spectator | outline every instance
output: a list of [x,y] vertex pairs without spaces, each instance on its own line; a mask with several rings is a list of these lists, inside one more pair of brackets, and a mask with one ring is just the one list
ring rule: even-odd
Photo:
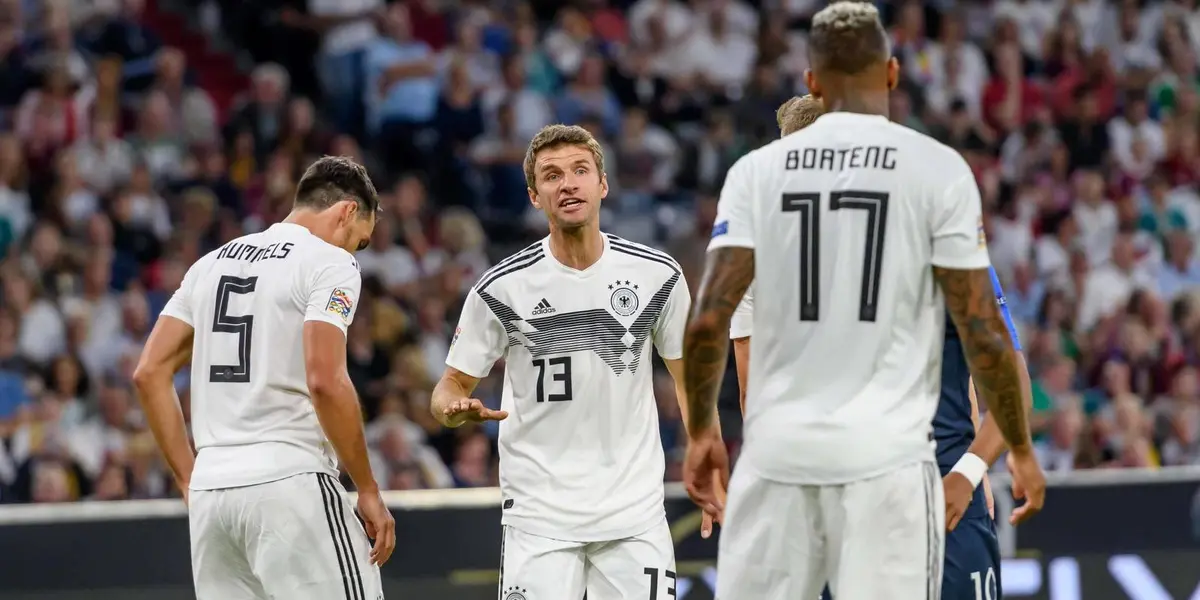
[[413,38],[409,10],[403,3],[393,3],[387,10],[385,18],[385,37],[377,41],[368,51],[364,95],[367,105],[367,129],[379,142],[379,147],[392,165],[405,165],[417,168],[424,164],[418,138],[436,116],[438,94],[435,57],[428,45]]
[[113,115],[101,114],[96,116],[92,123],[91,135],[77,142],[72,151],[77,161],[77,168],[84,183],[92,190],[100,194],[108,193],[129,179],[133,169],[135,156],[128,142],[118,137],[117,122]]
[[216,109],[209,95],[203,90],[190,85],[185,81],[186,69],[186,57],[183,52],[175,48],[164,48],[157,56],[157,76],[155,80],[155,87],[164,94],[169,103],[174,123],[170,129],[179,133],[187,144],[210,144],[215,141],[215,136],[218,130],[216,123]]
[[559,97],[555,107],[558,122],[571,123],[580,121],[592,114],[598,118],[605,134],[612,137],[620,130],[621,118],[621,108],[614,94],[605,86],[604,63],[600,56],[594,55],[584,59],[574,80]]
[[283,68],[275,64],[265,64],[257,67],[252,76],[252,90],[249,99],[239,108],[235,110],[226,127],[226,136],[234,136],[241,132],[248,132],[253,140],[254,158],[261,161],[279,139],[285,118],[286,102],[289,95],[290,78]]
[[366,52],[378,36],[374,20],[384,8],[382,0],[309,0],[307,16],[289,8],[283,11],[281,16],[285,23],[318,34],[321,38],[321,48],[317,63],[318,73],[334,124],[342,131],[358,134],[362,127],[362,103],[360,95],[363,85]]
[[22,100],[15,117],[15,131],[28,143],[44,150],[47,155],[81,137],[88,129],[88,117],[94,91],[89,87],[80,88],[72,79],[66,64],[62,62],[53,62],[46,65],[43,74],[41,87],[27,92]]
[[528,86],[527,67],[520,55],[514,54],[504,59],[502,73],[502,84],[485,89],[482,93],[481,101],[487,133],[494,134],[502,127],[499,114],[502,107],[506,106],[509,111],[509,134],[520,140],[530,140],[538,130],[552,122],[554,116],[547,98],[544,94]]
[[1149,279],[1149,274],[1137,264],[1131,232],[1123,231],[1115,237],[1109,260],[1095,267],[1087,277],[1081,296],[1077,328],[1084,331],[1089,330],[1102,319],[1112,316],[1123,307],[1136,289],[1156,289],[1154,282]]
[[[1109,122],[1108,127],[1109,131],[1108,135],[1115,158],[1122,167],[1129,169],[1135,164],[1140,162],[1157,163],[1166,155],[1166,150],[1164,134],[1159,124],[1149,118],[1149,104],[1144,92],[1139,91],[1126,94],[1123,114]],[[1142,157],[1135,156],[1139,142],[1145,145],[1141,151]]]

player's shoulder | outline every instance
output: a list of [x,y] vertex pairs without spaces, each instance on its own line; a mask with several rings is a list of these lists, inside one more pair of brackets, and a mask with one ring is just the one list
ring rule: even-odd
[[477,292],[482,292],[508,286],[517,285],[526,277],[530,275],[530,268],[542,261],[546,257],[545,240],[541,239],[501,260],[494,266],[483,273],[473,288]]
[[640,268],[655,270],[667,269],[673,274],[682,273],[682,268],[674,258],[665,252],[641,243],[630,241],[610,233],[604,233],[609,245],[609,249],[618,254],[621,258],[633,262]]
[[282,242],[283,245],[292,244],[288,251],[297,253],[296,260],[285,261],[301,276],[331,269],[352,269],[361,274],[361,269],[357,260],[351,252],[310,235],[311,236],[301,236]]
[[927,134],[905,126],[889,122],[888,126],[892,135],[896,138],[898,144],[902,144],[901,149],[912,153],[925,159],[920,164],[924,166],[927,173],[951,182],[972,173],[971,168],[959,151]]

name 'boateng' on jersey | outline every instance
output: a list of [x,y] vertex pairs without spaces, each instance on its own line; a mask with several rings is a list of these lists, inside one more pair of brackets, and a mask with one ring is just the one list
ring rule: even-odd
[[747,407],[746,443],[742,460],[766,477],[784,482],[830,484],[870,477],[911,461],[931,460],[930,423],[937,403],[945,308],[929,266],[980,270],[990,265],[982,231],[980,199],[972,172],[958,153],[928,137],[876,115],[830,112],[802,131],[776,141],[742,158],[730,171],[722,191],[710,249],[724,247],[755,248],[756,280],[775,282],[769,294],[759,288],[754,312],[751,375],[753,401]]

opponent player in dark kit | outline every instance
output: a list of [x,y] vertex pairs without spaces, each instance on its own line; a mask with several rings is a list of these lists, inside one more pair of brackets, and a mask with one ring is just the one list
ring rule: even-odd
[[[937,461],[943,478],[946,507],[947,530],[941,597],[946,600],[996,600],[1000,599],[1000,555],[994,522],[993,501],[985,472],[1005,450],[1004,440],[994,419],[986,415],[981,424],[972,382],[957,329],[947,315],[940,398],[933,422]],[[730,336],[733,340],[743,411],[745,406],[753,300],[753,293],[748,291],[732,319]],[[811,124],[822,112],[819,102],[810,96],[791,100],[780,107],[777,116],[782,135],[786,136]],[[996,298],[1019,356],[1022,348],[999,282],[993,269],[991,275]],[[1022,358],[1022,392],[1027,406],[1030,398],[1030,383]],[[1029,515],[1019,507],[1010,520],[1016,523]],[[824,590],[823,599],[831,600],[830,591]],[[1023,496],[1023,490],[1015,489],[1013,495]]]

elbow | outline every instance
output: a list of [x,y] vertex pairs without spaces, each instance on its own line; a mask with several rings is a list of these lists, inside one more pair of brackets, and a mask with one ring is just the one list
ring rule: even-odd
[[135,387],[143,397],[145,391],[154,387],[156,383],[164,379],[165,370],[161,368],[143,362],[139,362],[132,376],[132,381]]
[[721,316],[711,311],[705,311],[693,315],[687,326],[686,333],[687,337],[703,339],[707,339],[717,335],[725,335],[724,331],[727,331],[730,319],[727,315],[723,320]]
[[320,403],[324,400],[336,396],[335,390],[340,386],[337,378],[318,372],[310,372],[306,379],[306,383],[312,399],[313,403]]

